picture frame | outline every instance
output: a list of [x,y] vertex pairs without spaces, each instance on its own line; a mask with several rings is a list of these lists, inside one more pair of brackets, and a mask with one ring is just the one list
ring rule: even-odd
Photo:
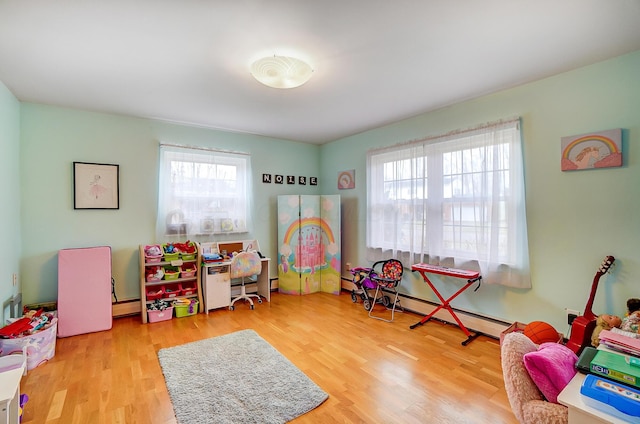
[[351,169],[353,170],[348,170],[342,171],[338,173],[337,183],[337,187],[339,190],[354,189],[355,187],[355,169]]
[[119,209],[119,165],[113,164],[105,164],[82,162],[73,162],[74,209]]
[[200,220],[200,233],[205,234],[211,234],[214,232],[215,228],[215,222],[213,218],[204,218]]
[[564,137],[561,138],[561,171],[567,171],[584,170],[615,167],[621,167],[623,163],[622,134],[622,128],[613,129],[583,134]]

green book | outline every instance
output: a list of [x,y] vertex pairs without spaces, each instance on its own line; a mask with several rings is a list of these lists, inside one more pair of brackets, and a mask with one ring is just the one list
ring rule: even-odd
[[629,355],[626,355],[602,350],[598,350],[595,356],[591,362],[590,368],[592,373],[606,377],[626,384],[635,387],[640,387],[640,367],[631,365]]

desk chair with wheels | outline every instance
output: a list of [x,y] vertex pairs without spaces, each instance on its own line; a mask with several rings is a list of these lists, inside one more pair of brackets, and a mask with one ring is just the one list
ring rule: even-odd
[[228,309],[233,310],[235,302],[241,299],[249,301],[251,309],[254,309],[254,304],[251,298],[257,298],[258,303],[262,303],[261,297],[257,294],[247,294],[245,286],[245,278],[261,274],[262,265],[260,256],[255,252],[241,252],[233,256],[230,265],[230,279],[236,279],[240,278],[242,282],[240,295],[233,299]]

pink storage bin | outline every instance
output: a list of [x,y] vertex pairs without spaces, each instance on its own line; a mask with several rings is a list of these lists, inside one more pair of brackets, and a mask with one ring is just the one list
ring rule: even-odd
[[181,284],[181,294],[182,296],[186,296],[195,294],[197,289],[196,282],[189,282]]
[[179,284],[174,284],[176,285],[166,286],[162,286],[162,289],[164,293],[164,298],[174,298],[180,296],[182,291]]
[[151,323],[169,320],[173,318],[173,305],[161,311],[157,310],[148,310],[148,322]]
[[196,270],[195,266],[191,265],[184,265],[180,267],[180,278],[189,278],[195,276],[196,272]]
[[145,280],[148,282],[157,282],[161,280],[164,276],[164,268],[160,266],[151,266],[145,268]]
[[57,330],[57,318],[53,318],[48,327],[31,335],[27,336],[10,339],[0,339],[0,356],[5,356],[15,353],[22,352],[24,347],[26,347],[27,359],[27,370],[31,370],[53,358],[55,353]]
[[162,287],[151,287],[146,289],[146,296],[147,300],[154,300],[162,298],[164,294],[164,291]]
[[145,261],[149,263],[158,262],[162,260],[163,255],[162,253],[163,251],[160,245],[146,245],[144,249],[145,257]]

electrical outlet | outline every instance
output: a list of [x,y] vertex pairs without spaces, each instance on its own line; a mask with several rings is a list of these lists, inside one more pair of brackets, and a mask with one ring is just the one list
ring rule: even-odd
[[567,316],[567,322],[570,326],[573,323],[574,319],[578,317],[580,314],[580,312],[576,310],[568,309],[570,308],[565,308]]
[[15,273],[13,273],[13,282],[12,280],[13,286],[17,286],[17,274]]

